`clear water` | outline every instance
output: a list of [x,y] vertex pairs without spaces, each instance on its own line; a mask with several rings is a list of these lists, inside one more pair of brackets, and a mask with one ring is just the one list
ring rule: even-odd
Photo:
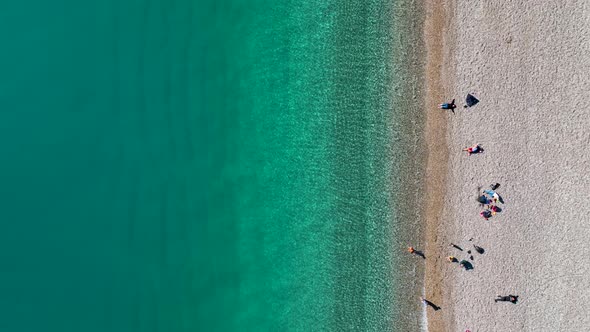
[[421,311],[413,298],[420,270],[404,254],[405,245],[418,242],[421,158],[417,152],[423,115],[420,110],[421,12],[415,1],[241,1],[237,0],[171,1],[54,1],[26,0],[5,5],[0,17],[4,47],[0,57],[1,140],[3,149],[0,195],[3,231],[0,236],[1,331],[363,331],[412,330],[420,324]]

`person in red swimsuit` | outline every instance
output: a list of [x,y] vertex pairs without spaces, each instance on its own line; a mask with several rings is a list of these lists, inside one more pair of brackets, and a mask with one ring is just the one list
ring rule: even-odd
[[462,151],[466,151],[468,154],[469,155],[476,153],[479,153],[483,151],[483,149],[478,145],[480,144],[475,144],[474,146],[462,149],[464,150]]

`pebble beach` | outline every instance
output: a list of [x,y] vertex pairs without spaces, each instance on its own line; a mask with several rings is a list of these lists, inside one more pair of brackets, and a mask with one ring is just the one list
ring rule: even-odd
[[[585,331],[590,325],[590,229],[588,218],[590,211],[587,189],[590,185],[590,80],[587,76],[590,65],[590,4],[586,1],[549,1],[539,5],[524,1],[460,1],[429,5],[425,34],[428,48],[426,107],[430,107],[426,140],[430,142],[427,186],[430,202],[426,205],[427,225],[426,297],[443,308],[437,311],[428,310],[428,331]],[[487,189],[494,183],[501,184],[497,191],[503,198],[502,211],[486,221],[478,215],[482,209],[476,201],[480,189]],[[449,254],[473,263],[473,270],[466,271],[445,259]],[[456,113],[436,109],[436,103],[457,98]],[[466,93],[474,94],[481,103],[466,109],[462,107]],[[484,153],[469,156],[461,149],[479,143],[484,149]],[[494,302],[496,295],[519,295],[518,303]],[[486,249],[482,255],[473,250],[474,244]],[[463,248],[462,252],[450,246],[451,242]],[[472,250],[473,260],[469,260],[468,250]]]

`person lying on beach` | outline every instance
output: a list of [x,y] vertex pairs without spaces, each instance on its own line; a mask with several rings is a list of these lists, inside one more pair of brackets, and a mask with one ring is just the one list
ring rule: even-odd
[[447,109],[453,111],[456,107],[455,103],[455,99],[454,99],[449,103],[443,103],[439,104],[439,108],[442,109]]
[[494,205],[490,205],[489,207],[489,211],[490,210],[492,215],[494,215],[498,212],[500,212],[500,208]]
[[469,154],[467,155],[475,154],[483,152],[483,148],[477,144],[474,145],[474,146],[462,149],[465,151]]
[[498,301],[503,302],[512,302],[510,303],[516,304],[518,300],[518,296],[512,295],[504,296],[498,295],[496,299],[493,301],[498,302]]
[[480,206],[488,205],[493,203],[493,201],[489,199],[484,195],[480,195],[476,200],[480,203]]
[[499,202],[503,203],[503,201],[497,192],[496,192],[492,190],[487,189],[483,191],[483,192],[491,197],[494,202]]
[[481,212],[480,211],[480,216],[484,218],[486,220],[487,220],[493,216],[492,212],[491,211],[486,209],[487,210],[485,210]]
[[454,262],[458,262],[457,258],[453,256],[448,256],[448,261],[454,263]]

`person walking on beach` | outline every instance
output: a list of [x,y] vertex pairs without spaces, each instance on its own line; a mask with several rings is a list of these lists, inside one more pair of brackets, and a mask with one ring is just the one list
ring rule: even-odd
[[423,304],[431,307],[436,311],[440,310],[441,308],[430,301],[422,297],[420,297],[420,299]]

